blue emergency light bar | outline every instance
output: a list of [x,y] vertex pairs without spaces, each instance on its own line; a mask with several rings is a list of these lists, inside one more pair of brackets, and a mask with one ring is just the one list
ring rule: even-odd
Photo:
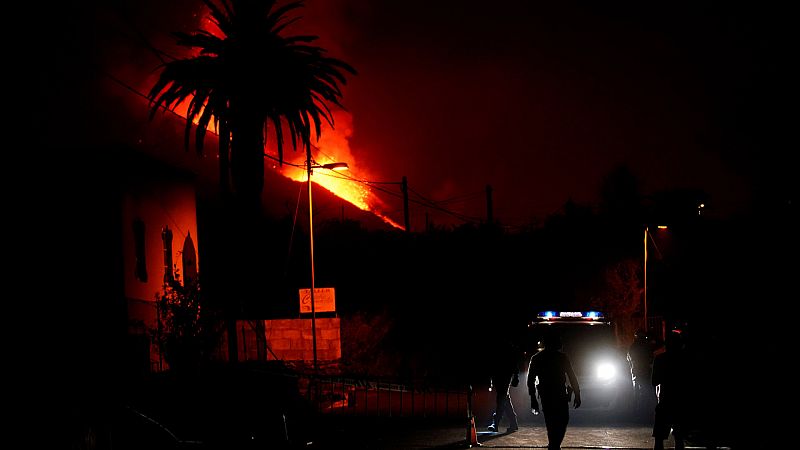
[[557,319],[576,319],[599,320],[605,317],[603,313],[598,311],[545,311],[539,313],[537,317],[540,319],[548,320]]

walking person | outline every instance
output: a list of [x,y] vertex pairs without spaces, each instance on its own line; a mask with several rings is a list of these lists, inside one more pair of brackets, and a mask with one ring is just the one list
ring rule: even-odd
[[627,353],[627,360],[629,362],[634,391],[634,408],[636,412],[646,411],[652,411],[654,404],[650,401],[655,398],[652,383],[652,366],[654,359],[654,353],[655,349],[652,341],[643,329],[635,330],[633,343],[631,344]]
[[687,384],[686,380],[689,370],[686,357],[683,350],[683,343],[680,333],[672,332],[665,338],[665,351],[655,357],[653,365],[652,382],[656,393],[657,401],[653,431],[654,443],[654,450],[662,450],[671,430],[675,441],[675,450],[681,450],[685,449],[684,436],[684,428]]
[[520,352],[512,339],[508,339],[496,352],[493,359],[489,391],[495,391],[496,403],[491,422],[487,429],[493,432],[499,432],[502,418],[507,417],[509,424],[507,432],[513,432],[518,430],[518,419],[511,400],[510,387],[517,387],[519,383],[519,368]]
[[[538,415],[540,410],[537,393],[539,397],[547,431],[549,450],[559,450],[566,433],[567,426],[569,421],[569,403],[573,393],[575,397],[573,404],[576,409],[581,405],[581,395],[579,385],[568,356],[561,351],[562,343],[559,334],[552,332],[544,337],[544,349],[533,355],[530,361],[527,384],[531,400],[531,410],[534,415]],[[569,379],[569,385],[565,384]]]

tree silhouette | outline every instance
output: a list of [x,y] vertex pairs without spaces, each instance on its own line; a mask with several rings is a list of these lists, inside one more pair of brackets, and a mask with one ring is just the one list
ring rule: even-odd
[[284,36],[285,29],[300,18],[289,18],[288,13],[302,6],[303,2],[292,2],[279,7],[276,0],[202,0],[211,12],[211,18],[221,35],[201,29],[191,34],[175,33],[179,45],[199,50],[198,56],[166,62],[158,79],[149,93],[152,118],[161,107],[172,109],[189,100],[185,137],[188,149],[193,123],[196,119],[196,148],[201,154],[207,127],[213,122],[219,131],[220,181],[224,193],[229,189],[227,167],[230,160],[230,175],[234,193],[243,204],[259,207],[264,178],[264,147],[270,131],[275,134],[279,162],[283,162],[284,135],[287,130],[294,150],[300,143],[310,153],[312,127],[318,137],[322,120],[333,126],[333,118],[328,103],[341,107],[340,101],[342,94],[339,85],[346,83],[345,71],[355,75],[355,70],[343,61],[325,56],[326,50],[311,44],[319,37],[306,35]]
[[641,267],[639,262],[634,259],[627,259],[608,266],[605,272],[605,285],[598,297],[593,300],[591,305],[611,315],[614,320],[618,342],[629,344],[637,325],[634,321],[634,313],[642,314],[642,291],[640,276]]
[[[257,264],[248,258],[245,249],[253,245],[249,238],[258,234],[256,230],[264,181],[264,148],[270,132],[275,135],[279,162],[283,162],[284,136],[288,132],[294,151],[300,143],[310,159],[312,129],[319,138],[323,119],[333,128],[333,118],[328,103],[341,107],[341,85],[346,84],[345,73],[355,74],[355,70],[343,61],[325,56],[325,49],[312,45],[319,38],[308,35],[283,35],[286,28],[300,18],[289,18],[288,14],[302,6],[303,2],[292,2],[278,7],[276,0],[203,0],[220,34],[201,29],[191,34],[175,33],[179,45],[199,50],[196,56],[165,62],[158,80],[149,92],[151,119],[160,108],[173,109],[188,100],[185,145],[189,148],[193,120],[198,122],[195,130],[196,150],[201,154],[207,128],[213,122],[220,134],[219,145],[220,182],[223,206],[234,205],[232,220],[223,230],[223,239],[228,241],[217,258],[240,265],[228,264],[218,274],[226,288],[224,295],[228,319],[229,356],[233,361],[237,358],[235,322],[243,298],[252,297],[257,289]],[[228,201],[231,184],[233,188],[233,203]]]

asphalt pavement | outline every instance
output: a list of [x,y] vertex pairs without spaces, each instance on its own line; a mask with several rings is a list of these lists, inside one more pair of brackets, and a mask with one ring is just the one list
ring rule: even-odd
[[[306,443],[311,448],[376,449],[380,450],[419,449],[454,449],[475,447],[492,448],[547,448],[547,436],[543,422],[520,423],[519,429],[511,432],[502,427],[497,433],[488,432],[484,427],[476,426],[476,440],[479,445],[471,445],[467,421],[435,421],[429,422],[396,420],[392,421],[377,421],[373,419],[364,419],[359,425],[348,420],[332,426],[327,436],[319,436],[320,440]],[[569,427],[561,449],[652,449],[651,427],[642,424],[598,425],[580,424]],[[674,448],[674,442],[671,437],[665,443],[665,448]],[[686,448],[707,448],[704,446],[690,445]]]

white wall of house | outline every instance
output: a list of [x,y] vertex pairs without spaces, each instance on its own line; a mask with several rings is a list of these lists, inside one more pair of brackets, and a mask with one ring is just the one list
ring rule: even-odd
[[[195,189],[191,182],[172,179],[143,177],[129,183],[124,194],[122,211],[123,241],[124,291],[128,306],[128,321],[129,333],[134,335],[147,334],[156,328],[155,298],[163,291],[165,268],[164,248],[162,232],[168,226],[173,236],[171,253],[174,272],[179,274],[182,281],[187,270],[182,263],[182,254],[186,237],[190,236],[194,244],[196,259],[198,242],[197,229],[196,198]],[[151,346],[149,354],[151,368],[156,368],[160,364],[157,348]],[[137,238],[137,226],[140,230],[141,238]],[[143,264],[136,261],[143,257]]]

